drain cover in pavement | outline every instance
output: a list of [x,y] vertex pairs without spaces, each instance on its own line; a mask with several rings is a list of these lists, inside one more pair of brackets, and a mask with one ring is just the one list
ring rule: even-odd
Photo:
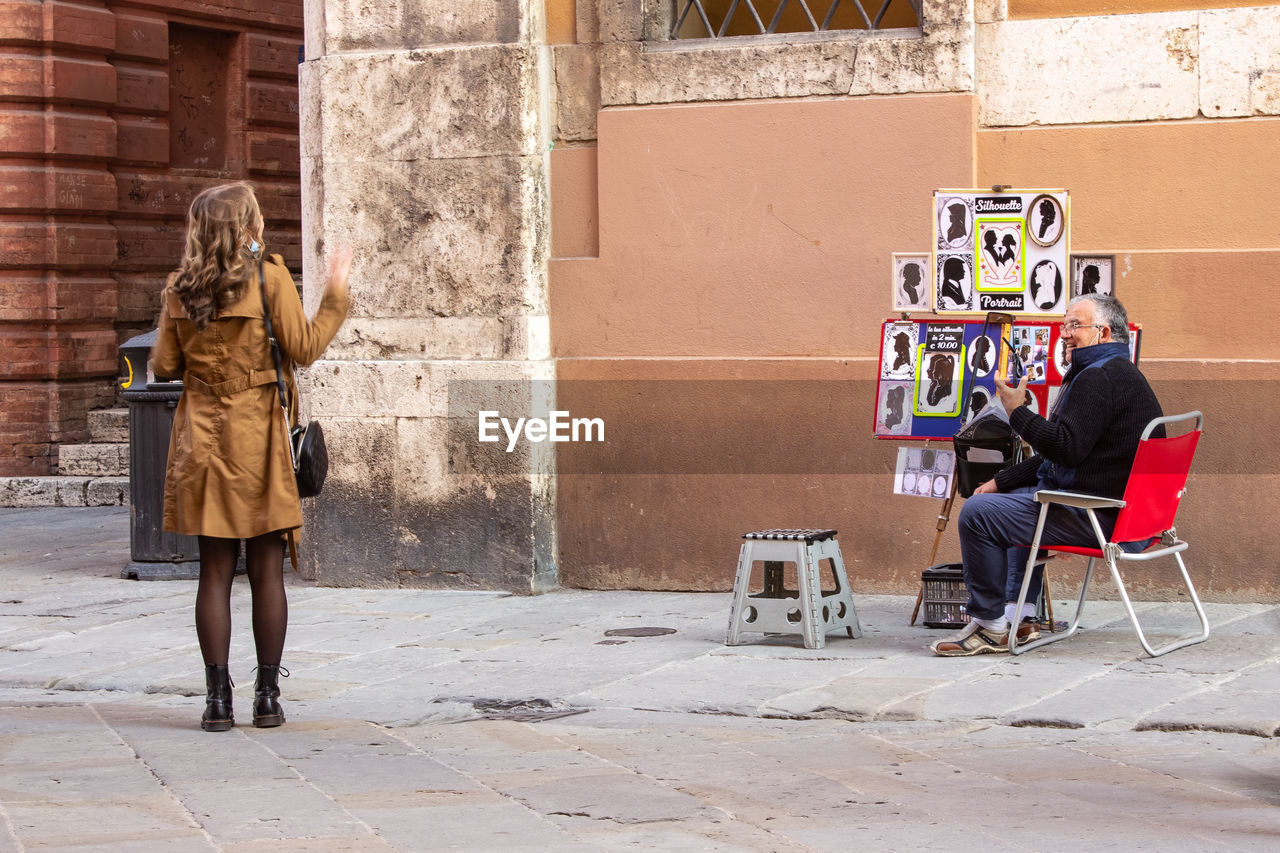
[[634,628],[614,629],[605,631],[605,636],[614,637],[645,637],[658,636],[676,633],[675,629],[660,627],[638,627]]
[[494,719],[533,723],[586,713],[587,708],[571,708],[549,702],[543,699],[511,700],[478,699],[473,701],[473,707],[487,719]]

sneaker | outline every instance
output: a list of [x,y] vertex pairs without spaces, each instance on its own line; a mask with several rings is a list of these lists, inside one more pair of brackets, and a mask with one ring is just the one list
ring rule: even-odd
[[1022,620],[1018,627],[1016,637],[1019,645],[1037,640],[1041,637],[1039,623],[1031,617],[1027,617]]
[[1008,631],[994,633],[980,627],[973,622],[964,631],[952,638],[940,640],[934,643],[930,647],[934,654],[941,656],[971,656],[981,654],[989,654],[1008,653]]

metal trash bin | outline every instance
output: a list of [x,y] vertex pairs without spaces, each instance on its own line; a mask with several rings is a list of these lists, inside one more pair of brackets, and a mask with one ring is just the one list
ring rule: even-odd
[[197,537],[170,533],[163,530],[163,496],[170,435],[175,410],[183,389],[182,381],[157,381],[149,374],[147,363],[158,329],[130,339],[121,345],[123,395],[129,407],[129,426],[131,546],[131,562],[121,571],[121,577],[141,580],[196,579],[199,575],[199,549]]

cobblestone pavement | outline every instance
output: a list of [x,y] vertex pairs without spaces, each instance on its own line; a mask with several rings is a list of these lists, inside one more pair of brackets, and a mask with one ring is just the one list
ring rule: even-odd
[[[533,598],[488,593],[320,588],[291,579],[285,726],[260,730],[247,725],[253,680],[247,582],[236,582],[232,669],[241,724],[226,734],[200,731],[203,679],[192,623],[194,581],[137,582],[118,578],[129,558],[128,509],[0,509],[0,852],[12,850],[712,850],[777,851],[911,850],[926,845],[997,851],[1119,850],[1272,851],[1280,844],[1280,607],[1208,604],[1215,632],[1208,642],[1153,660],[1144,658],[1117,602],[1091,602],[1080,637],[1024,656],[940,659],[925,650],[940,632],[908,626],[909,597],[856,595],[865,637],[830,636],[826,649],[811,651],[789,636],[726,648],[728,594],[562,591]],[[1147,603],[1140,608],[1161,634],[1189,624],[1188,605]],[[675,629],[657,637],[609,637],[605,631],[638,626]]]

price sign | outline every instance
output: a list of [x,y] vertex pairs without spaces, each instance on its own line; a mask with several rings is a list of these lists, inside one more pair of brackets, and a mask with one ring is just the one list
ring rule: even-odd
[[924,345],[924,352],[940,352],[959,353],[963,347],[965,328],[963,324],[944,324],[930,323],[927,329]]

